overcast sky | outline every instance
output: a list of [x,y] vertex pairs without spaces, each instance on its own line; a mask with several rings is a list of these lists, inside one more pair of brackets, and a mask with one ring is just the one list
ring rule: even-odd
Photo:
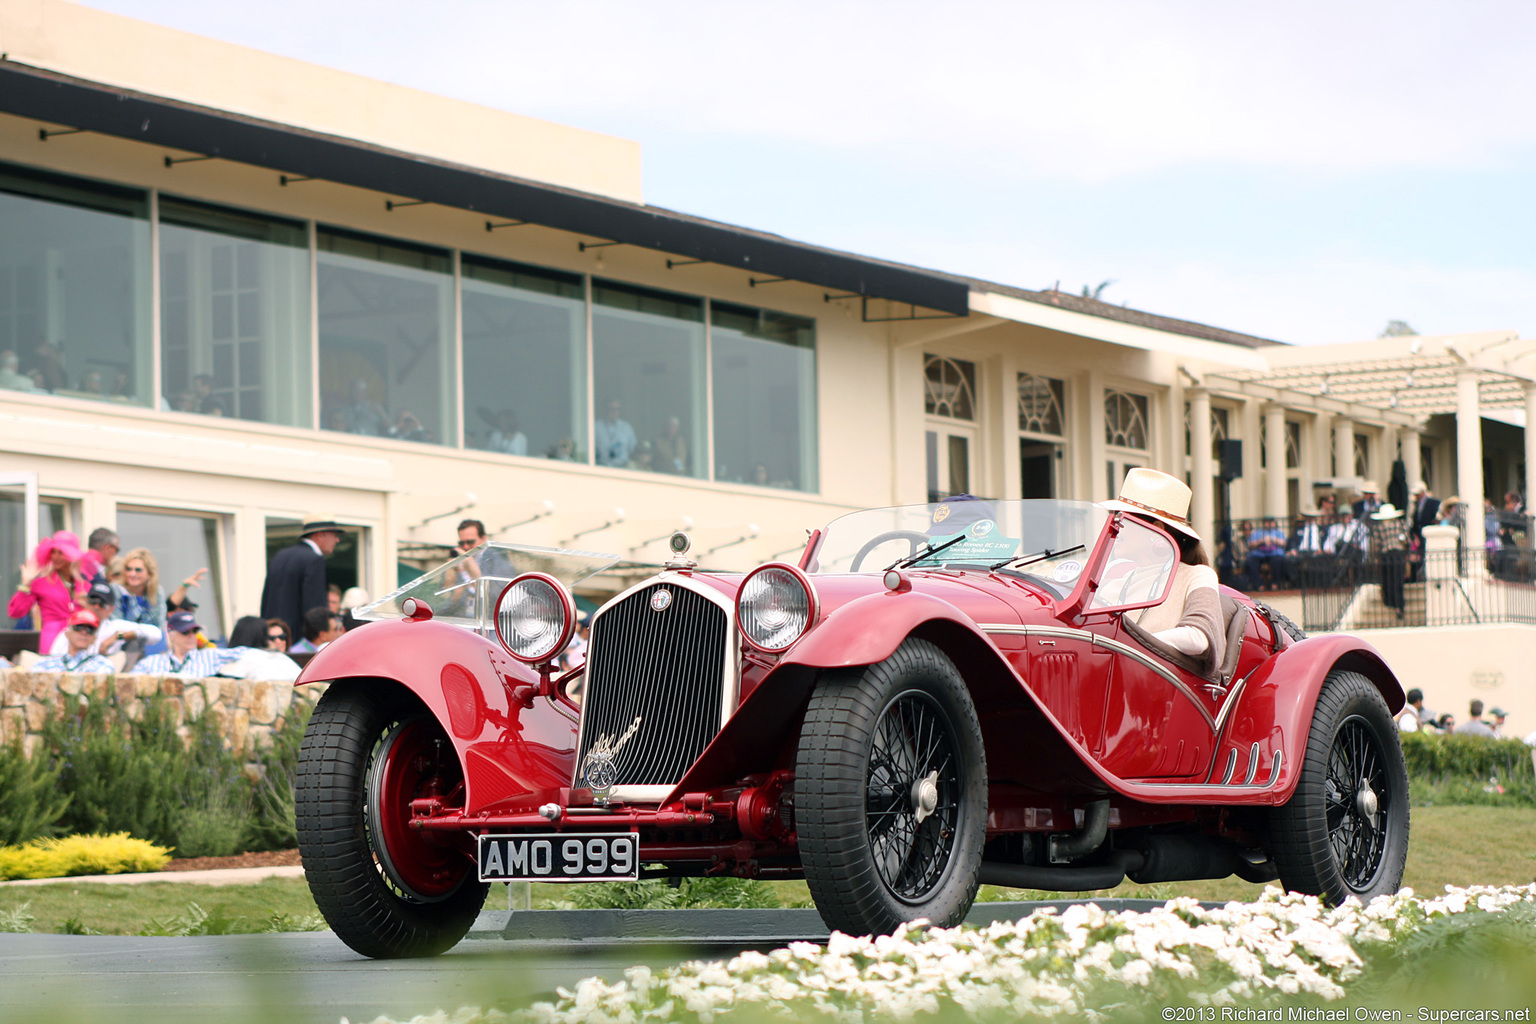
[[1114,2],[874,3],[485,0],[220,0],[89,0],[99,8],[445,95],[634,139],[643,145],[647,202],[833,247],[1033,288],[1074,290],[1110,279],[1106,300],[1299,344],[1374,338],[1391,318],[1405,320],[1423,334],[1510,328],[1536,335],[1536,112],[1536,3],[1230,3]]

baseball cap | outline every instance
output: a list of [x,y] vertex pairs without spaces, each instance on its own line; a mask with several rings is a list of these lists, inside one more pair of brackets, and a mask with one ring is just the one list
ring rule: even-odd
[[86,597],[88,603],[110,606],[114,603],[114,595],[111,585],[104,580],[99,579],[91,585]]
[[96,613],[88,609],[81,608],[74,611],[69,618],[68,623],[70,627],[77,625],[88,625],[99,628],[100,624],[99,618]]
[[172,631],[185,634],[195,631],[200,628],[193,614],[186,611],[177,611],[171,613],[167,618],[167,628]]

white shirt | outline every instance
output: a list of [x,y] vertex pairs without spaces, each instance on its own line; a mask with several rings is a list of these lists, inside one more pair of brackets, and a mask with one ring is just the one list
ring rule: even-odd
[[[118,632],[133,632],[145,641],[146,647],[160,642],[163,634],[161,628],[149,623],[139,623],[119,618],[113,618],[103,622],[99,629],[97,638],[86,651],[95,654],[99,653],[108,654],[115,653],[122,648],[122,641],[115,638]],[[68,638],[65,631],[61,630],[54,640],[49,652],[50,655],[62,655],[68,652]],[[106,650],[102,650],[102,640],[111,638]]]

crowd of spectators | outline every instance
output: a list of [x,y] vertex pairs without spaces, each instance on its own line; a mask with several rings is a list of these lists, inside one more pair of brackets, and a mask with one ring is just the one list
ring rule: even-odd
[[295,601],[310,600],[296,627],[282,614],[240,617],[226,638],[213,638],[198,620],[188,590],[199,587],[210,570],[201,568],[183,578],[169,594],[160,579],[159,561],[148,547],[135,547],[122,554],[119,534],[103,527],[94,531],[85,547],[71,531],[59,531],[42,541],[21,569],[21,582],[6,606],[11,628],[38,631],[37,651],[18,658],[18,664],[32,671],[143,673],[281,680],[296,680],[301,664],[290,656],[316,652],[357,623],[351,610],[368,602],[367,593],[356,587],[346,592],[324,581],[324,561],[343,532],[333,522],[307,524],[303,543],[319,565],[318,579],[286,577]]
[[[1293,589],[1314,590],[1350,587],[1366,582],[1381,583],[1385,605],[1401,612],[1403,585],[1423,579],[1425,554],[1424,527],[1446,524],[1462,530],[1466,512],[1458,496],[1437,499],[1421,480],[1412,485],[1404,508],[1382,501],[1375,482],[1365,480],[1356,499],[1346,502],[1329,493],[1288,521],[1273,517],[1224,523],[1219,528],[1217,567],[1224,583],[1247,592]],[[1501,509],[1486,501],[1487,568],[1500,579],[1529,582],[1536,578],[1530,544],[1530,522],[1519,493],[1506,493]]]
[[[1407,702],[1397,716],[1398,729],[1405,733],[1450,734],[1496,740],[1512,738],[1504,733],[1509,712],[1497,706],[1487,708],[1481,699],[1470,699],[1467,718],[1459,723],[1451,713],[1437,714],[1424,706],[1424,695],[1420,688],[1411,688],[1406,695]],[[1523,743],[1536,748],[1536,730],[1524,736]]]

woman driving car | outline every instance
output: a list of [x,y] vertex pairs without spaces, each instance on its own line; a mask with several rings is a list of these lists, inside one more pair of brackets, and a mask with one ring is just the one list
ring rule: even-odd
[[1137,467],[1128,471],[1117,498],[1101,503],[1106,510],[1123,512],[1167,528],[1179,546],[1179,560],[1168,596],[1162,603],[1128,613],[1127,617],[1159,641],[1209,667],[1223,664],[1225,640],[1217,575],[1211,567],[1200,538],[1187,521],[1192,490],[1177,478],[1153,469]]

